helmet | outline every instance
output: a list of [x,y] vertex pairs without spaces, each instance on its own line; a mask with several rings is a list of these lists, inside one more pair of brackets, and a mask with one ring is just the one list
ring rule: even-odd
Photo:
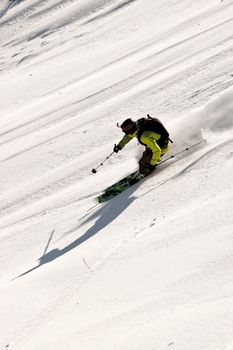
[[122,130],[125,134],[132,134],[137,130],[137,126],[136,122],[135,122],[131,119],[129,118],[125,120],[120,126]]

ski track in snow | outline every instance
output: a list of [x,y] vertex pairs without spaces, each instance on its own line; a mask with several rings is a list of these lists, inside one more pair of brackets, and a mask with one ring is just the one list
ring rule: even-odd
[[[4,349],[30,350],[55,349],[109,350],[114,349],[172,349],[191,350],[232,350],[232,344],[232,209],[232,167],[233,89],[232,56],[233,4],[231,0],[218,1],[206,0],[165,1],[147,0],[50,0],[3,0],[0,5],[0,99],[1,103],[0,132],[0,193],[1,333],[0,347]],[[174,142],[170,153],[175,153],[203,140],[203,144],[161,165],[154,175],[129,189],[109,202],[96,206],[91,199],[102,190],[136,168],[139,155],[134,140],[121,152],[112,156],[93,176],[91,169],[102,162],[122,136],[115,124],[129,117],[138,118],[148,113],[160,117],[169,129]]]

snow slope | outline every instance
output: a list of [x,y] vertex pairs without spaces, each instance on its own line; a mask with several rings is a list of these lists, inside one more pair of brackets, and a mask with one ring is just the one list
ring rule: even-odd
[[[77,349],[87,350],[122,349],[233,350],[233,247],[233,221],[232,217],[233,189],[232,177],[233,173],[233,78],[232,63],[233,41],[233,0],[49,0],[2,0],[0,4],[0,190],[0,260],[1,264],[0,285],[0,349],[32,350]],[[131,188],[114,199],[102,205],[95,205],[91,200],[98,192],[135,169],[141,149],[134,140],[121,152],[112,156],[94,175],[90,169],[98,166],[112,151],[113,146],[122,136],[116,124],[128,117],[139,118],[149,113],[160,117],[168,128],[174,141],[171,155],[197,143],[201,144],[160,165],[153,176]]]

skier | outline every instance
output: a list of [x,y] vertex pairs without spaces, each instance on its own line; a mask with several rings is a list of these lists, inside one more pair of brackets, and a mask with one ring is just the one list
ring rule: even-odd
[[113,151],[117,153],[119,151],[130,141],[136,136],[139,142],[139,143],[145,146],[146,148],[139,162],[139,173],[147,177],[155,168],[161,157],[169,151],[169,141],[172,142],[169,137],[169,134],[161,122],[157,118],[153,118],[148,115],[147,114],[147,118],[142,118],[135,121],[131,119],[126,119],[120,126],[122,130],[125,134],[119,143],[115,145]]

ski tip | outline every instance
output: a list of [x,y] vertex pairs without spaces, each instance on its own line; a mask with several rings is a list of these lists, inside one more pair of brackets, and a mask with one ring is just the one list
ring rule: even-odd
[[100,204],[101,203],[99,199],[99,197],[96,197],[92,199],[95,204]]
[[100,196],[98,197],[93,198],[93,202],[96,204],[101,204],[105,202],[107,200],[101,197],[103,196]]

